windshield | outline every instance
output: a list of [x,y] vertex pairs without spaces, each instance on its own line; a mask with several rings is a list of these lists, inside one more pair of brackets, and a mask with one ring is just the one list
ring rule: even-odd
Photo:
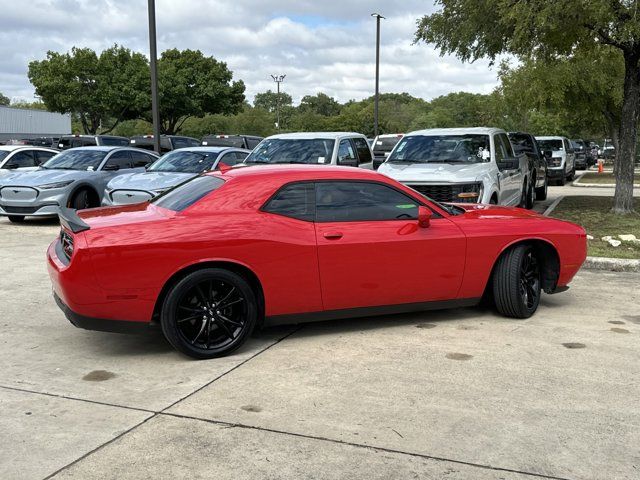
[[394,163],[477,163],[490,161],[490,141],[488,135],[480,134],[471,134],[467,135],[450,135],[434,136],[418,135],[403,137],[386,161]]
[[42,168],[49,169],[76,170],[97,170],[102,161],[108,153],[107,151],[95,150],[68,150],[53,157],[42,166]]
[[331,163],[335,141],[332,139],[267,139],[260,143],[252,153],[246,158],[245,163],[268,163],[272,164],[281,163],[326,164]]
[[391,151],[395,145],[399,142],[402,136],[394,136],[392,137],[381,137],[383,138],[378,137],[374,142],[373,146],[373,150],[374,154],[383,154]]
[[543,150],[564,150],[562,140],[558,139],[547,139],[545,140],[538,140],[539,147]]
[[218,156],[218,152],[203,152],[181,151],[177,150],[167,154],[152,164],[147,170],[151,172],[169,172],[192,173],[199,173],[212,168],[213,164]]
[[581,141],[571,140],[572,149],[581,151],[585,149],[585,146],[583,142]]
[[1,162],[8,156],[10,152],[6,151],[0,151],[0,162]]

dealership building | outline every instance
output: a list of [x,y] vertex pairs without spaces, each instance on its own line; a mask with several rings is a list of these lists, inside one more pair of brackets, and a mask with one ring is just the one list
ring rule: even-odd
[[63,135],[71,133],[71,118],[69,114],[63,114],[48,112],[40,110],[16,108],[0,106],[0,144],[12,140],[17,140],[41,137],[59,137]]

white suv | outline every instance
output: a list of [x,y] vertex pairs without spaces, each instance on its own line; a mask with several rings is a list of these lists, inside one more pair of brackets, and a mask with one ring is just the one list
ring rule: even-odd
[[352,132],[300,132],[274,135],[266,138],[259,143],[244,161],[244,165],[265,164],[324,164],[350,166],[373,169],[373,154],[365,136],[361,134]]
[[561,185],[565,185],[567,180],[571,181],[575,176],[575,164],[576,154],[570,142],[566,137],[558,136],[537,136],[536,139],[540,148],[545,156],[548,164],[547,175],[549,180],[556,181]]
[[448,129],[429,129],[406,134],[393,150],[378,171],[404,184],[437,201],[444,202],[497,204],[514,206],[525,205],[528,180],[527,176],[528,168],[526,156],[516,156],[506,132],[495,128],[452,128]]

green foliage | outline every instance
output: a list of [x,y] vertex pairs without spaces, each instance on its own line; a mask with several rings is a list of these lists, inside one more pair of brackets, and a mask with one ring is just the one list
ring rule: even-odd
[[[158,62],[159,93],[160,113],[163,133],[172,134],[180,130],[183,123],[190,117],[202,117],[206,114],[233,114],[238,112],[243,108],[245,86],[242,81],[232,81],[233,74],[227,67],[226,63],[218,61],[212,57],[205,57],[200,50],[183,50],[172,49],[163,52]],[[145,119],[150,120],[150,116],[147,112]],[[150,109],[149,102],[146,110]]]
[[0,92],[0,105],[3,106],[9,106],[11,100]]
[[24,101],[11,102],[10,106],[14,108],[19,108],[37,110],[41,110],[45,111],[47,110],[46,106],[43,102],[39,101],[30,102]]
[[34,61],[29,64],[29,78],[48,110],[63,113],[72,113],[77,115],[85,133],[95,133],[102,124],[102,132],[108,132],[122,120],[136,118],[140,116],[147,101],[144,94],[148,91],[148,73],[145,56],[125,48],[115,45],[99,54],[88,48],[74,48],[68,53],[47,52],[47,59],[40,61]]
[[280,92],[279,94],[269,89],[265,92],[256,94],[254,100],[254,107],[260,108],[270,113],[276,113],[278,103],[281,108],[288,106],[292,106],[293,101],[291,96],[285,92]]
[[322,116],[334,116],[339,114],[341,110],[341,105],[333,98],[321,92],[320,92],[315,95],[307,95],[302,98],[299,108],[300,112]]

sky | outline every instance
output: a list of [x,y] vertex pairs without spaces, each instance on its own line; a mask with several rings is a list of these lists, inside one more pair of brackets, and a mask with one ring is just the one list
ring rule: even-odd
[[[432,0],[296,0],[156,0],[158,52],[169,48],[196,49],[227,63],[236,78],[245,81],[247,98],[251,101],[255,94],[276,87],[270,74],[287,74],[282,87],[298,103],[303,96],[323,92],[341,101],[366,98],[373,94],[375,73],[375,19],[369,15],[377,11],[386,17],[382,22],[380,84],[380,92],[405,92],[428,100],[447,93],[461,91],[488,93],[497,85],[496,67],[490,67],[487,61],[463,64],[454,57],[443,57],[430,45],[412,43],[417,19],[436,10]],[[34,91],[27,77],[28,62],[45,58],[47,50],[66,52],[73,46],[89,47],[99,51],[116,43],[148,55],[147,2],[142,0],[0,0],[2,27],[0,31],[0,92],[14,100],[34,101]]]

